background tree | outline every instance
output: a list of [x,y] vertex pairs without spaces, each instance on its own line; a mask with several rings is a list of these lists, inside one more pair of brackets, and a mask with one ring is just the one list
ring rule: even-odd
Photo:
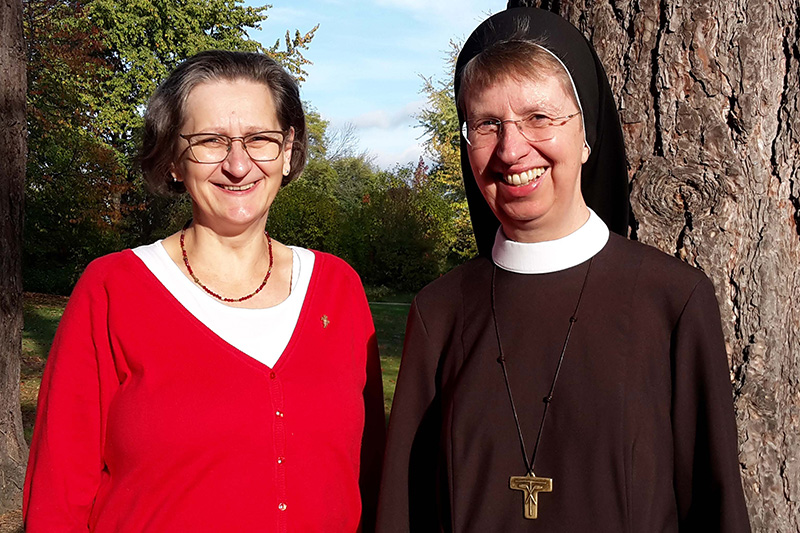
[[429,176],[432,185],[438,188],[442,197],[447,198],[452,210],[452,231],[442,237],[447,240],[446,245],[450,248],[449,263],[452,267],[476,255],[477,249],[473,235],[463,184],[460,155],[460,129],[454,98],[454,89],[453,84],[455,65],[461,44],[452,40],[445,56],[445,72],[442,79],[427,78],[423,77],[423,87],[421,91],[427,98],[426,105],[416,117],[424,132],[423,137],[426,154],[434,160]]
[[8,0],[0,3],[0,151],[3,155],[0,165],[0,514],[19,507],[27,457],[27,448],[23,435],[19,399],[20,360],[22,343],[22,306],[21,239],[23,212],[23,187],[25,171],[25,139],[26,135],[25,106],[26,81],[25,76],[25,59],[22,26],[22,0]]
[[111,200],[125,181],[125,169],[112,146],[105,141],[96,120],[98,103],[104,98],[99,86],[113,75],[110,65],[98,56],[104,50],[99,33],[93,26],[82,3],[57,0],[26,1],[24,7],[28,68],[28,124],[30,147],[27,166],[26,195],[27,228],[25,241],[26,285],[42,292],[56,291],[59,286],[71,286],[79,270],[98,250],[114,245],[115,236],[111,229],[120,219]]
[[421,158],[417,166],[408,165],[377,173],[371,188],[365,190],[358,204],[348,206],[344,219],[342,253],[359,273],[366,284],[413,292],[418,290],[441,274],[447,271],[448,241],[445,237],[452,225],[452,208],[430,180],[424,163]]
[[738,424],[742,475],[753,529],[764,532],[800,530],[800,305],[800,127],[800,1],[649,0],[610,2],[568,0],[542,3],[577,24],[593,43],[606,67],[617,101],[626,135],[633,214],[632,237],[658,247],[705,271],[715,283],[726,336]]

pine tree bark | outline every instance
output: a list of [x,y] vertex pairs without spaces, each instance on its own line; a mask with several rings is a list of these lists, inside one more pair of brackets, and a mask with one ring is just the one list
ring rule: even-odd
[[22,300],[21,253],[26,145],[27,132],[25,114],[26,92],[26,78],[22,23],[22,0],[0,0],[0,155],[0,256],[0,514],[20,508],[27,455],[27,448],[23,434],[19,395],[22,328]]
[[723,318],[739,432],[741,470],[753,531],[800,533],[800,0],[566,0],[539,2],[538,6],[558,12],[578,26],[594,45],[604,63],[617,98],[626,136],[633,214],[632,237],[662,249],[705,271],[714,280]]

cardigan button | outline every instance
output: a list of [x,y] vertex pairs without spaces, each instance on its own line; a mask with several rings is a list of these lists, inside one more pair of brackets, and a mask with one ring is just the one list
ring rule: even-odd
[[285,511],[287,507],[286,503],[282,502],[280,504],[279,502],[278,509],[281,511]]
[[282,411],[278,410],[275,413],[276,416],[279,417],[284,417],[284,413]]
[[280,464],[281,464],[285,461],[285,457],[279,456],[277,459],[277,463]]
[[269,376],[271,379],[275,379],[276,377],[276,373],[273,371],[271,371]]

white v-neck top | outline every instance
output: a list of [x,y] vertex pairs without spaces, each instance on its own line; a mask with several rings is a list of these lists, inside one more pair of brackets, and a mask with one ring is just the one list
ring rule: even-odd
[[289,296],[282,302],[270,308],[258,309],[235,308],[226,305],[210,296],[185,275],[169,256],[160,240],[152,244],[138,247],[132,250],[159,281],[184,307],[207,327],[228,343],[269,367],[273,367],[287,346],[297,323],[308,288],[315,260],[314,253],[306,249],[290,246],[293,253],[292,272],[292,286]]
[[594,211],[589,209],[590,215],[587,221],[571,234],[556,240],[532,243],[522,243],[508,239],[500,226],[497,232],[492,252],[493,262],[499,267],[511,272],[525,274],[541,274],[564,270],[583,263],[598,253],[605,245],[609,238],[609,229]]

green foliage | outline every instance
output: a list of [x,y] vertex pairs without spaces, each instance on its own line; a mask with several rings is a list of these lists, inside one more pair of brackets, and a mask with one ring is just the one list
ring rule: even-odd
[[399,167],[390,173],[385,172],[376,174],[371,185],[355,193],[360,196],[360,203],[355,202],[356,198],[351,199],[343,228],[343,242],[341,247],[345,256],[361,275],[365,283],[372,285],[383,285],[396,290],[415,291],[442,274],[446,269],[447,248],[443,236],[447,231],[450,211],[446,200],[436,192],[427,176],[424,165],[421,161],[415,170],[414,166]]
[[333,197],[321,190],[308,180],[301,177],[282,189],[270,209],[268,221],[268,228],[272,236],[283,243],[339,254],[339,230],[341,215],[338,204]]
[[327,152],[326,132],[329,126],[329,122],[323,119],[316,109],[315,109],[307,103],[305,105],[306,125],[308,136],[308,148],[307,152],[309,161],[316,161],[325,159]]
[[390,176],[377,170],[371,160],[364,156],[352,156],[339,159],[332,162],[331,166],[336,174],[337,178],[334,190],[334,195],[344,211],[348,212],[358,209],[366,200],[370,194],[384,187]]
[[88,103],[102,96],[97,87],[97,81],[107,78],[110,72],[107,64],[97,57],[103,46],[81,3],[50,0],[25,3],[24,20],[28,58],[28,129],[29,133],[26,190],[26,221],[23,263],[26,287],[29,283],[40,291],[67,292],[85,263],[96,254],[100,246],[115,246],[115,236],[106,230],[118,220],[114,205],[124,173],[114,149],[101,140]]
[[450,202],[453,213],[452,232],[446,236],[450,254],[449,260],[453,266],[477,254],[477,249],[473,236],[463,185],[460,156],[460,126],[454,99],[453,79],[458,52],[460,45],[451,41],[446,61],[447,68],[444,81],[423,77],[423,87],[421,92],[427,96],[427,106],[416,116],[424,132],[424,142],[427,154],[433,158],[434,163],[430,175],[431,181],[438,187],[441,194]]

